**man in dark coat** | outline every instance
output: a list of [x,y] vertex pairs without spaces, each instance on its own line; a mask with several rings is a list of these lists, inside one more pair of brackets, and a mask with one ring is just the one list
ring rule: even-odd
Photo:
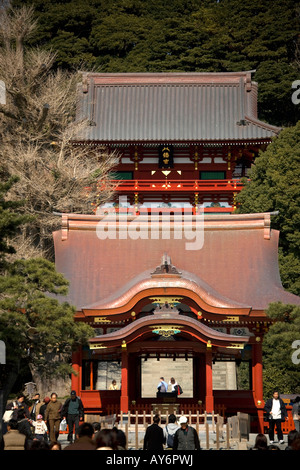
[[276,426],[279,444],[284,444],[282,429],[281,428],[281,423],[287,419],[287,411],[285,405],[283,401],[279,396],[278,390],[273,392],[273,397],[267,400],[265,404],[265,410],[267,414],[267,418],[269,421],[269,435],[270,443],[273,444],[274,442],[274,431]]
[[76,391],[72,390],[70,398],[67,399],[63,406],[61,413],[62,417],[66,419],[68,426],[68,440],[71,444],[73,440],[73,430],[75,425],[75,435],[77,435],[79,427],[79,421],[82,421],[84,418],[84,409],[83,404],[80,398],[76,396]]
[[200,443],[198,435],[196,431],[192,426],[188,426],[187,419],[185,416],[181,416],[179,420],[180,427],[175,433],[173,443],[173,451],[180,450],[200,450]]
[[30,414],[28,405],[25,402],[25,397],[23,393],[19,393],[17,396],[17,400],[8,404],[6,409],[13,409],[12,419],[17,421],[18,425],[18,430],[23,434],[29,439],[33,439],[31,428],[28,420],[30,419]]
[[164,435],[163,430],[159,425],[160,421],[160,417],[157,413],[153,419],[153,424],[149,426],[146,430],[146,432],[144,438],[144,443],[143,450],[153,451],[160,452],[158,451],[163,451],[163,446],[165,442],[165,438]]

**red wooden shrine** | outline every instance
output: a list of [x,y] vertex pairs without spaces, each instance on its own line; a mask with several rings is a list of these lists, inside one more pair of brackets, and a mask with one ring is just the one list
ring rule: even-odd
[[[92,215],[62,214],[62,229],[54,233],[56,266],[71,282],[67,300],[76,306],[75,320],[85,322],[95,328],[95,336],[89,340],[89,345],[73,354],[72,388],[82,397],[87,414],[106,413],[108,409],[127,413],[133,405],[146,407],[162,399],[155,396],[145,396],[143,386],[145,362],[150,360],[175,362],[181,358],[191,363],[192,386],[189,396],[178,399],[182,405],[194,407],[202,404],[208,412],[223,407],[227,415],[241,411],[251,414],[255,430],[263,430],[262,341],[270,323],[265,313],[269,303],[275,301],[299,304],[300,299],[282,289],[277,262],[279,232],[271,229],[271,213],[235,215],[236,196],[259,150],[265,148],[280,130],[259,120],[257,116],[257,84],[251,80],[251,72],[217,74],[200,73],[134,74],[85,74],[79,92],[78,118],[88,118],[88,124],[78,137],[76,145],[104,146],[110,151],[118,151],[121,160],[115,171],[117,188],[112,201]],[[222,361],[248,364],[249,389],[214,389],[213,366]],[[120,390],[109,390],[109,382],[114,373],[119,378]]]

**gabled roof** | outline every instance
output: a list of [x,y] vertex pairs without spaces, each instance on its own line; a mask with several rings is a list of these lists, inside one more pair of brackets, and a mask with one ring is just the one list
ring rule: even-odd
[[[149,276],[165,252],[169,255],[174,265],[182,272],[182,278],[174,277],[173,282],[176,289],[176,280],[189,283],[190,292],[195,282],[195,289],[205,302],[215,308],[233,308],[237,306],[254,310],[265,310],[269,303],[277,301],[300,305],[300,298],[284,290],[281,283],[278,265],[278,244],[279,232],[270,228],[271,213],[258,214],[204,215],[204,242],[202,248],[197,250],[186,250],[186,238],[176,238],[171,230],[169,239],[164,239],[160,233],[158,238],[124,238],[124,228],[122,220],[116,227],[116,238],[100,239],[97,235],[97,227],[102,216],[92,215],[64,214],[62,230],[54,232],[56,266],[59,272],[63,273],[70,282],[69,294],[66,300],[75,305],[78,310],[96,303],[99,307],[108,301],[115,302],[123,295],[128,295],[129,288],[144,287],[139,283],[153,281],[154,277]],[[169,286],[161,285],[168,295],[168,289],[172,287],[172,282]],[[128,225],[132,221],[128,217]]]
[[90,73],[84,74],[82,83],[79,87],[79,101],[77,119],[88,119],[88,125],[78,136],[78,141],[109,142],[137,142],[174,141],[187,142],[250,141],[270,141],[281,129],[261,121],[257,118],[257,84],[251,80],[251,71],[247,72],[219,73],[160,73],[112,74]]
[[167,288],[169,292],[176,291],[179,296],[179,293],[194,299],[201,308],[206,309],[213,313],[238,313],[248,315],[252,307],[229,299],[222,295],[211,286],[207,285],[201,278],[189,272],[184,271],[175,277],[171,274],[153,275],[150,270],[142,273],[132,279],[109,297],[101,300],[90,305],[83,306],[82,309],[85,313],[89,311],[103,313],[120,313],[134,308],[134,305],[141,299],[150,295],[149,292],[157,291]]

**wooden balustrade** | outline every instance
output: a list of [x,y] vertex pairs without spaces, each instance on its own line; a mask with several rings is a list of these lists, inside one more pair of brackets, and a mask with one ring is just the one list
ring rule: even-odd
[[139,179],[137,180],[112,180],[112,184],[114,184],[117,191],[122,192],[129,192],[133,191],[142,192],[173,191],[177,192],[188,191],[195,191],[200,192],[204,191],[215,192],[225,192],[240,191],[243,187],[241,180],[147,180]]

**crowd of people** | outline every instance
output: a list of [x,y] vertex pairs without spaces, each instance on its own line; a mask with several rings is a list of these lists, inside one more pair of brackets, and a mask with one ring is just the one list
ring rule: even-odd
[[[16,400],[7,404],[6,411],[9,415],[9,419],[4,422],[4,432],[0,447],[1,450],[127,450],[126,434],[116,427],[101,429],[100,422],[90,423],[84,421],[84,408],[81,400],[73,390],[69,398],[63,403],[59,401],[56,393],[52,393],[50,397],[45,397],[42,402],[38,393],[33,398],[31,406],[26,405],[24,394],[19,394]],[[160,414],[156,414],[151,425],[146,428],[143,443],[143,450],[154,452],[160,452],[165,450],[182,451],[192,451],[201,449],[199,437],[194,427],[189,424],[187,417],[182,415],[177,419],[176,414],[170,414],[166,424],[162,426]],[[284,443],[281,424],[287,417],[286,408],[278,393],[274,392],[273,397],[266,402],[265,408],[269,422],[269,443],[265,434],[258,434],[251,450],[281,450]],[[289,432],[286,450],[300,450],[299,413],[299,397],[294,401],[293,412],[295,429]],[[67,436],[68,444],[62,448],[61,442],[58,441],[60,431],[69,429]],[[274,440],[275,426],[277,432],[278,442],[281,446],[275,444]]]

